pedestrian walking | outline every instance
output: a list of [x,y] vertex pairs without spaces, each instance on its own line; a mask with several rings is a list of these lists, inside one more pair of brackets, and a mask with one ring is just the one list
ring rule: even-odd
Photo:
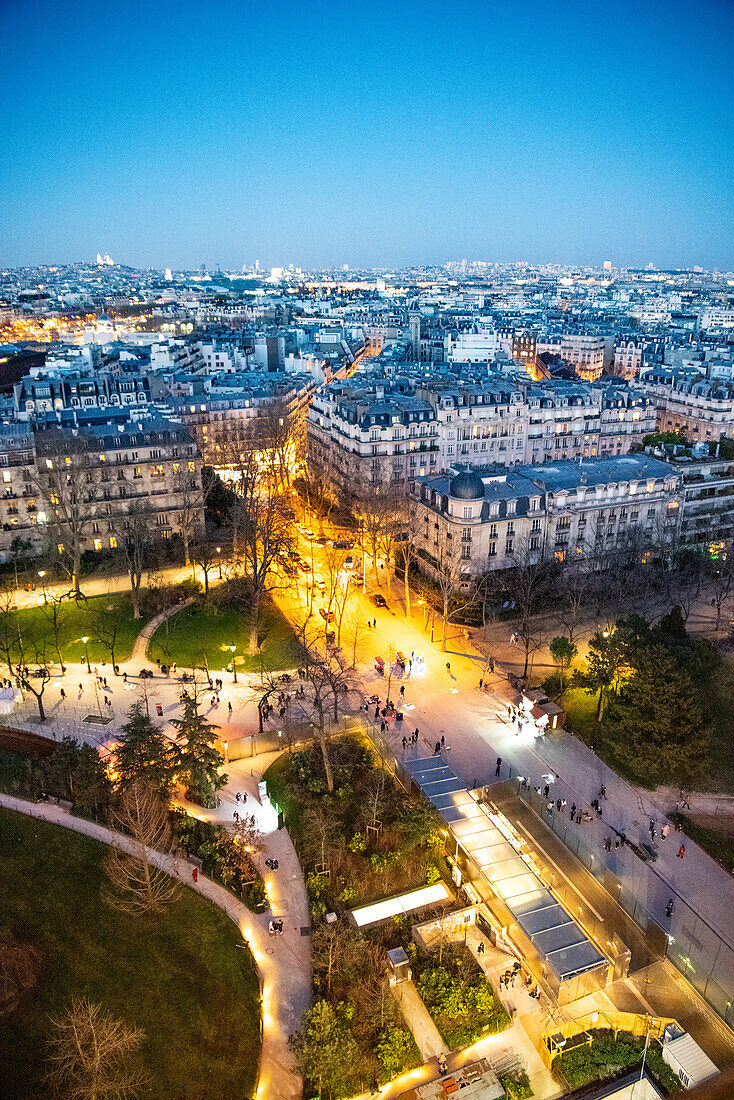
[[401,685],[399,693],[401,697],[404,697],[405,691],[405,685]]
[[60,697],[63,701],[66,697],[66,693],[64,688],[62,687],[60,690]]
[[575,816],[576,812],[576,806],[575,802],[573,802],[570,811],[570,816],[572,820]]
[[[543,795],[545,799],[547,799],[549,794],[550,786],[546,783],[543,789]],[[499,770],[498,772],[495,774],[499,774]]]
[[419,735],[419,730],[416,726],[416,728],[414,732],[414,743],[416,744],[418,743]]
[[446,669],[450,674],[450,667],[451,669],[450,663],[451,662],[446,662]]
[[407,744],[407,739],[404,735],[402,738],[402,743],[403,751],[405,751]]
[[440,740],[435,743],[434,751],[434,755],[436,755],[440,754],[441,748]]
[[556,806],[557,812],[560,812],[562,807],[562,801],[559,797],[556,801]]
[[686,809],[690,810],[691,808],[690,804],[689,797],[687,794],[683,799],[682,805],[682,809]]
[[477,954],[484,954],[485,950],[485,945],[483,941],[481,941],[478,945],[477,950]]
[[195,884],[198,880],[198,868],[194,866],[192,873],[192,878]]
[[666,910],[665,911],[668,918],[672,917],[674,906],[674,899],[670,898],[666,906]]
[[228,714],[231,715],[233,711],[233,709],[231,701],[228,701]]
[[483,687],[483,678],[480,678],[479,683],[479,689],[481,690]]
[[235,796],[236,802],[239,803],[241,799],[241,795],[239,791],[237,791]]
[[442,734],[440,741],[441,742],[441,746],[444,747],[445,745],[445,735]]
[[[497,756],[496,762],[495,777],[499,777],[501,772],[502,758]],[[547,788],[546,793],[547,795]]]
[[602,798],[607,799],[606,786],[602,784],[600,788],[599,794],[599,798]]
[[670,830],[670,824],[666,823],[661,830],[661,840],[664,841],[667,839],[668,834]]
[[681,844],[677,853],[677,858],[683,858],[685,854],[685,844]]

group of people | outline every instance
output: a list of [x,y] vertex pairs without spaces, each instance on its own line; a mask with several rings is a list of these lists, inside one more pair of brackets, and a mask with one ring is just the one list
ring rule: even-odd
[[276,935],[282,935],[283,931],[283,918],[274,918],[269,921],[269,933],[271,936]]
[[264,861],[266,866],[272,871],[277,871],[279,866],[279,862],[277,859],[269,858]]
[[402,741],[402,745],[404,751],[408,745],[418,744],[419,730],[417,727],[412,733],[407,736],[403,736]]
[[516,979],[519,975],[521,970],[521,964],[517,960],[512,967],[499,976],[499,986],[500,990],[505,990],[511,987],[514,988]]

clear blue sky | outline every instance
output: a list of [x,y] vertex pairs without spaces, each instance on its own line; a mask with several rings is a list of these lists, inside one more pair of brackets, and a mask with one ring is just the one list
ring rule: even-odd
[[0,0],[0,264],[70,262],[107,250],[117,261],[138,266],[262,265],[399,265],[465,258],[592,263],[734,266],[734,3],[730,0],[582,0],[485,0],[298,1],[286,0]]

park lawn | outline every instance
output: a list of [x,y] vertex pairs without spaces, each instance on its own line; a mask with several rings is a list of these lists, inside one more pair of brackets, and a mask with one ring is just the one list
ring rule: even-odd
[[167,619],[154,634],[148,648],[148,656],[152,659],[184,668],[207,667],[213,672],[223,669],[231,662],[232,654],[222,646],[236,645],[236,666],[238,671],[270,671],[291,668],[297,665],[301,659],[301,649],[287,620],[269,601],[265,601],[261,611],[261,630],[265,638],[261,653],[247,654],[251,629],[251,617],[247,611],[235,606],[217,606],[198,600]]
[[32,943],[42,952],[43,964],[37,984],[25,994],[16,1010],[0,1019],[0,1064],[2,1068],[2,1096],[8,1100],[33,1100],[44,1093],[44,1044],[48,1016],[64,1010],[73,995],[86,995],[146,1034],[139,1056],[151,1083],[143,1094],[173,1100],[208,1100],[253,1096],[259,1055],[259,981],[250,952],[236,949],[242,941],[235,925],[205,900],[187,889],[163,916],[141,918],[124,915],[110,908],[102,898],[104,845],[71,831],[0,809],[0,864],[2,871],[0,926],[9,926],[19,941]]
[[[59,643],[64,662],[85,662],[85,648],[81,639],[86,635],[89,639],[87,645],[90,663],[111,662],[110,649],[99,636],[100,629],[105,639],[112,639],[109,623],[113,620],[117,628],[114,638],[115,662],[120,663],[130,659],[136,639],[146,622],[146,618],[134,619],[131,601],[124,593],[87,598],[79,601],[69,600],[62,603],[59,610]],[[14,614],[24,644],[23,653],[27,665],[35,664],[45,657],[47,661],[58,664],[54,633],[51,621],[51,606],[40,605],[35,607],[22,609]]]

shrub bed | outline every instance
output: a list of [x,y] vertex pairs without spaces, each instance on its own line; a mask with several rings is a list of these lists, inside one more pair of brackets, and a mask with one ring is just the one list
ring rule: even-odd
[[[576,1089],[596,1081],[616,1076],[626,1070],[641,1063],[644,1050],[644,1039],[621,1031],[616,1037],[612,1031],[600,1030],[592,1033],[593,1037],[591,1043],[580,1044],[556,1056],[551,1066],[554,1076],[568,1089]],[[680,1082],[663,1060],[660,1046],[651,1040],[645,1060],[646,1069],[667,1093],[680,1090]]]
[[502,1030],[510,1024],[510,1018],[468,948],[462,943],[451,943],[428,953],[421,951],[412,943],[406,949],[411,960],[415,985],[440,1034],[450,1049],[457,1049],[470,1044],[482,1037]]
[[224,826],[198,819],[177,808],[170,811],[174,832],[186,855],[193,855],[201,859],[204,874],[218,882],[237,897],[253,912],[264,912],[268,904],[263,881],[253,861],[247,854],[235,849],[231,835]]

